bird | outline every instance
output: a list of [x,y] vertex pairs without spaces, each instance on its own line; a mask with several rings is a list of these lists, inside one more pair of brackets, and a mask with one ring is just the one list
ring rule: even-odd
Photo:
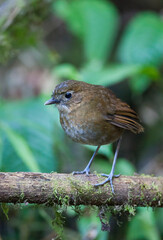
[[140,122],[138,115],[129,105],[118,98],[116,96],[110,89],[100,85],[86,83],[86,82],[75,80],[66,80],[56,86],[52,93],[51,99],[47,100],[43,105],[49,105],[54,104],[58,108],[60,116],[60,122],[62,127],[66,134],[74,141],[83,144],[93,145],[97,147],[88,164],[83,171],[74,171],[73,174],[84,174],[89,175],[91,165],[100,147],[103,145],[109,144],[117,141],[117,146],[115,152],[111,170],[109,174],[100,174],[107,179],[94,185],[96,187],[101,186],[108,182],[110,182],[112,193],[114,193],[113,178],[121,175],[114,175],[114,171],[123,133],[126,130],[130,131],[135,134],[142,133],[144,129]]

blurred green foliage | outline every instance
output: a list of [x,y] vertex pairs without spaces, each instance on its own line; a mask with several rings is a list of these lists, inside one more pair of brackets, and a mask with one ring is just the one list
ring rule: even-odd
[[83,43],[83,49],[86,60],[89,62],[93,60],[98,61],[104,63],[112,49],[113,44],[115,37],[117,33],[118,21],[118,14],[116,9],[111,3],[96,1],[85,1],[87,0],[79,1],[72,1],[68,2],[64,0],[59,1],[54,1],[54,12],[64,19],[70,30],[74,34],[80,38]]
[[163,26],[161,16],[153,12],[145,12],[137,15],[136,16],[127,26],[121,39],[120,45],[118,51],[118,58],[124,63],[129,63],[127,64],[135,63],[148,65],[160,66],[162,65],[163,57],[163,47],[162,49],[163,41]]
[[0,58],[0,62],[5,63],[9,58],[13,57],[17,54],[22,50],[30,46],[36,46],[38,42],[42,32],[40,27],[42,22],[47,16],[49,11],[48,7],[50,2],[46,1],[32,0],[27,1],[21,0],[16,0],[12,1],[8,0],[0,5],[0,15],[0,51],[1,53]]
[[1,142],[4,144],[1,144],[1,153],[2,157],[1,164],[1,170],[6,171],[38,171],[47,172],[56,171],[57,167],[57,160],[53,151],[54,138],[53,137],[53,123],[55,118],[55,134],[62,138],[62,131],[59,131],[60,128],[57,116],[52,110],[44,107],[43,103],[46,98],[42,96],[29,100],[10,102],[2,102],[0,109],[0,116],[1,114],[0,122]]
[[[144,105],[140,101],[149,89],[157,84],[157,94],[160,102],[162,91],[163,33],[163,22],[161,16],[154,12],[145,11],[134,15],[120,34],[121,16],[115,5],[109,1],[95,0],[55,0],[46,0],[42,1],[34,0],[27,1],[15,1],[16,11],[14,15],[10,15],[13,5],[9,11],[3,11],[0,7],[0,61],[6,65],[15,60],[19,53],[32,47],[40,51],[44,58],[44,67],[48,65],[49,70],[54,78],[83,80],[90,83],[108,86],[116,85],[127,79],[131,94],[134,98],[133,105]],[[35,171],[50,172],[65,168],[61,165],[67,164],[67,169],[74,170],[76,147],[72,146],[65,138],[59,123],[57,110],[50,107],[44,107],[44,103],[49,97],[41,94],[37,97],[23,100],[1,99],[0,108],[0,171]],[[47,212],[43,209],[26,208],[24,213],[16,210],[9,214],[10,219],[18,218],[16,222],[11,221],[11,227],[14,232],[15,239],[36,239],[46,233],[53,227],[50,223],[54,217],[51,210]],[[43,29],[43,24],[50,15],[54,16],[56,21],[60,19],[73,39],[78,42],[77,46],[81,45],[80,52],[78,52],[80,65],[65,61],[63,56],[58,60],[45,39],[47,37]],[[124,239],[139,240],[145,239],[152,240],[161,240],[163,233],[160,224],[163,214],[162,210],[155,211],[144,208],[139,208],[129,224],[120,230],[119,240],[123,232]],[[76,214],[72,215],[72,211],[68,208],[66,215],[70,222],[76,223],[75,235],[74,239],[84,239],[94,232],[94,239],[99,240],[112,239],[112,233],[101,232],[97,209],[86,209],[76,222]],[[108,171],[112,164],[106,161],[106,157],[112,160],[113,154],[112,145],[101,148],[93,167],[96,171]],[[162,120],[160,116],[158,127],[154,126],[152,131],[147,130],[147,136],[144,140],[144,152],[138,156],[143,159],[147,147],[151,148],[153,141],[161,142],[161,133],[154,137],[152,132],[160,131]],[[136,167],[126,159],[120,158],[117,163],[116,170],[120,174],[131,175],[136,171]],[[67,224],[64,233],[68,239],[73,239],[73,233],[69,238],[67,232],[72,228],[71,224]],[[86,154],[90,149],[92,155],[94,147],[86,146]],[[28,228],[23,236],[23,227],[27,224]],[[4,239],[9,240],[11,236],[11,231]],[[117,227],[115,222],[113,221],[113,228]],[[30,232],[31,223],[34,223]],[[36,234],[37,230],[42,235]]]
[[[124,80],[126,78],[130,78],[130,85],[134,93],[141,94],[147,89],[152,80],[160,80],[160,73],[157,67],[162,64],[163,56],[162,49],[163,29],[161,17],[154,13],[145,12],[134,18],[126,28],[121,37],[114,59],[110,65],[106,67],[106,61],[112,57],[111,55],[118,32],[119,18],[117,10],[110,2],[100,1],[70,1],[70,4],[65,0],[59,0],[54,3],[54,12],[65,21],[70,31],[82,40],[84,60],[84,66],[81,67],[79,79],[90,83],[94,83],[108,85],[114,84]],[[76,77],[78,74],[72,74],[75,72],[73,67],[69,64],[69,72],[67,63],[55,68],[55,73],[60,77],[65,77],[65,68],[67,72],[67,78],[72,76]],[[120,60],[121,64],[116,60]]]
[[156,221],[154,213],[152,209],[148,209],[148,212],[146,209],[142,208],[138,208],[138,214],[134,217],[133,221],[129,224],[129,228],[127,238],[129,240],[142,239],[155,240],[159,240],[162,238],[160,238],[158,230],[156,226]]

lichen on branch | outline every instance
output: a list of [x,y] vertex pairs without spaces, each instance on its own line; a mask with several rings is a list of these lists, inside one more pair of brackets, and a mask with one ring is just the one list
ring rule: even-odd
[[84,175],[61,174],[55,173],[42,173],[20,172],[10,173],[0,172],[0,202],[9,203],[24,203],[24,202],[50,205],[57,204],[70,206],[71,205],[81,205],[112,206],[123,205],[140,206],[163,207],[163,177],[156,177],[136,175],[137,176],[121,176],[113,180],[115,190],[115,194],[112,194],[111,189],[109,184],[105,184],[104,186],[94,187],[93,185],[101,181],[102,178],[91,173],[89,177]]

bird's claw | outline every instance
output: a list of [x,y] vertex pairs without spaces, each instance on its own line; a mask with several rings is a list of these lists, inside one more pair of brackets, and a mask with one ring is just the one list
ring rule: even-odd
[[85,169],[82,171],[76,171],[72,172],[73,175],[82,174],[86,174],[86,176],[89,176],[90,172],[89,169]]
[[95,187],[104,185],[105,183],[110,182],[111,187],[112,191],[113,195],[114,193],[114,189],[112,181],[115,176],[116,178],[120,176],[120,174],[116,175],[111,174],[107,175],[109,174],[101,174],[101,176],[106,177],[107,177],[107,179],[100,183],[94,185]]
[[[108,178],[111,177],[109,173],[109,175],[107,174],[102,174],[100,175]],[[113,177],[116,178],[120,176],[120,174],[119,174],[117,175],[112,175],[112,179]]]

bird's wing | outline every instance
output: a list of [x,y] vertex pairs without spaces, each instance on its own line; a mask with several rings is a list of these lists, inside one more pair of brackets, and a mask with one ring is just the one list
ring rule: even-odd
[[136,112],[130,108],[130,106],[124,102],[117,98],[115,98],[114,101],[115,106],[114,113],[115,114],[107,112],[109,113],[106,116],[106,118],[109,122],[110,123],[116,126],[124,129],[129,130],[134,133],[136,133],[136,134],[144,131],[144,130],[140,123],[139,124],[139,119]]

